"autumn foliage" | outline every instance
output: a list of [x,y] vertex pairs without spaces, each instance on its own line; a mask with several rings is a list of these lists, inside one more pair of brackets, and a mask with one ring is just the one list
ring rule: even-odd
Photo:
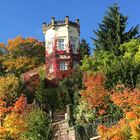
[[85,74],[83,80],[83,81],[85,88],[86,89],[81,92],[82,97],[84,97],[85,98],[87,103],[89,103],[91,108],[97,110],[97,114],[102,115],[106,113],[107,105],[108,100],[109,102],[108,96],[109,98],[109,92],[105,89],[103,85],[104,85],[105,77],[103,74],[99,73],[95,74]]
[[0,60],[1,58],[1,67],[2,67],[4,72],[7,73],[12,73],[16,75],[19,75],[25,72],[34,68],[39,67],[37,66],[45,63],[45,48],[44,43],[39,41],[36,39],[30,37],[26,38],[24,38],[21,36],[17,36],[16,38],[8,40],[7,44],[0,43],[1,48],[3,46],[5,49],[7,53],[6,54],[2,54]]
[[19,79],[19,78],[12,74],[8,74],[10,75],[0,77],[0,99],[4,100],[7,104],[6,103],[6,107],[8,103],[9,104],[13,104],[11,103],[15,102],[16,98],[20,95],[19,94],[21,87],[21,83]]
[[0,139],[4,139],[11,138],[17,140],[21,138],[22,133],[26,130],[27,130],[27,125],[25,119],[26,116],[25,111],[27,107],[27,100],[25,96],[23,95],[21,95],[19,99],[15,102],[13,106],[10,106],[6,107],[6,102],[1,99],[0,106],[0,117],[1,121],[0,134]]
[[121,92],[122,91],[117,91],[112,95],[112,99],[114,103],[118,106],[123,109],[124,113],[125,112],[133,111],[136,107],[140,106],[140,90],[138,89],[130,90],[132,89],[125,89]]
[[126,90],[123,86],[123,89],[119,90],[115,90],[112,92],[114,92],[111,99],[114,103],[115,104],[123,110],[124,114],[123,118],[115,125],[110,127],[100,126],[98,127],[98,131],[101,136],[102,140],[110,139],[111,140],[125,140],[132,139],[139,140],[140,138],[140,90],[138,89],[131,90],[131,89],[126,88]]

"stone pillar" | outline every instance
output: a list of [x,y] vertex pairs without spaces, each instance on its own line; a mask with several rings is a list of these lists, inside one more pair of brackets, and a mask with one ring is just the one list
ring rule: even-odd
[[71,121],[70,120],[70,104],[69,104],[65,107],[67,107],[67,122]]
[[49,111],[49,115],[52,123],[53,119],[53,113],[50,109]]
[[47,24],[44,22],[42,25],[42,29],[44,34],[46,33]]

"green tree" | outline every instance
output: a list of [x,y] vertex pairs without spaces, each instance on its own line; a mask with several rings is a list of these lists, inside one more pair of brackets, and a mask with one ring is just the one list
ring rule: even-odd
[[35,98],[37,105],[43,109],[43,110],[47,111],[49,110],[54,111],[58,109],[60,107],[58,97],[59,99],[59,93],[60,93],[58,88],[56,87],[51,88],[53,87],[47,87],[46,88],[45,83],[43,80],[40,84],[40,85],[37,89],[35,94]]
[[78,90],[82,89],[82,73],[78,67],[73,73],[61,81],[59,85],[60,87],[60,88],[65,96],[66,101],[65,99],[66,104],[71,103],[73,105],[78,101],[79,93],[76,91],[80,91]]
[[24,137],[28,140],[47,140],[51,139],[51,129],[50,120],[48,116],[45,112],[38,108],[34,108],[27,116],[27,120],[28,130],[25,132]]
[[85,59],[83,58],[87,55],[88,57],[90,54],[90,49],[89,45],[86,41],[85,39],[82,39],[80,43],[80,51],[82,59]]
[[94,113],[96,113],[95,109],[94,109],[90,106],[92,105],[88,103],[84,97],[81,97],[80,100],[79,105],[77,105],[76,109],[75,107],[74,115],[76,119],[77,123],[77,124],[81,124],[82,125],[90,122],[94,122],[92,121],[96,118],[96,114]]
[[75,123],[75,118],[74,114],[75,110],[79,103],[80,95],[79,90],[81,90],[83,88],[82,79],[83,76],[81,71],[78,66],[73,73],[61,81],[59,85],[61,90],[61,92],[63,96],[62,97],[64,98],[60,99],[63,101],[63,106],[67,106],[65,105],[70,104],[70,117],[69,124],[72,125]]
[[116,56],[111,53],[102,53],[102,59],[100,59],[100,64],[102,68],[102,69],[106,75],[107,79],[106,83],[108,88],[113,87],[114,87],[118,84],[123,84],[127,87],[129,87],[133,89],[138,85],[139,85],[140,75],[140,59],[139,55],[140,53],[139,49],[140,41],[138,38],[137,40],[133,40],[127,43],[120,45],[119,50],[121,53],[121,55],[120,56]]
[[140,84],[139,82],[140,78],[140,41],[138,38],[137,40],[133,40],[120,46],[120,50],[122,53],[123,54],[120,63],[121,61],[122,67],[121,71],[122,70],[123,71],[122,74],[124,75],[124,79],[123,83],[127,86],[131,87],[133,89],[139,84]]
[[100,51],[100,53],[98,53],[98,57],[97,59],[95,55],[92,57],[86,57],[83,61],[82,70],[85,71],[89,71],[95,72],[99,71],[103,72],[106,76],[106,86],[109,88],[113,88],[118,84],[124,84],[124,85],[133,89],[134,88],[140,84],[140,51],[139,47],[140,45],[140,41],[139,39],[135,39],[131,41],[123,44],[117,49],[121,52],[121,55],[119,56],[114,55],[114,53],[106,51]]
[[[105,15],[101,24],[99,24],[99,29],[96,31],[94,31],[96,38],[93,38],[93,42],[96,47],[94,51],[93,57],[88,57],[83,60],[83,64],[82,69],[87,69],[88,71],[92,71],[96,72],[99,71],[103,72],[106,76],[107,80],[106,85],[109,88],[115,87],[116,83],[121,83],[132,88],[134,88],[136,84],[136,78],[139,74],[138,67],[138,63],[132,62],[132,58],[128,59],[125,59],[124,54],[125,52],[126,54],[128,50],[122,50],[120,46],[132,40],[133,39],[138,39],[139,35],[139,29],[138,25],[134,27],[133,27],[129,30],[127,30],[127,23],[128,17],[123,15],[120,11],[120,9],[117,4],[112,5],[114,6],[109,7],[109,8]],[[136,43],[135,45],[131,41],[130,46],[132,45],[137,46]],[[139,49],[135,49],[135,52],[130,52],[135,54],[138,50]],[[130,49],[129,51],[134,51],[134,50]]]
[[99,24],[99,29],[96,31],[94,31],[96,38],[93,38],[94,45],[96,46],[95,52],[96,51],[107,51],[112,52],[116,55],[120,55],[119,46],[125,42],[129,42],[130,40],[138,37],[138,28],[139,30],[138,24],[136,27],[132,27],[130,30],[126,31],[127,25],[127,23],[128,17],[123,15],[120,11],[120,9],[117,4],[112,5],[114,6],[109,7],[109,8],[104,17],[102,23]]

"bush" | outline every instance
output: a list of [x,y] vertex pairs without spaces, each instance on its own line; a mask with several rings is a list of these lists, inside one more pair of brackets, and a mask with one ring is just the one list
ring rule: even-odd
[[38,108],[34,108],[27,116],[27,118],[28,130],[25,132],[24,137],[28,140],[46,140],[51,139],[51,129],[50,120],[48,116],[45,112]]

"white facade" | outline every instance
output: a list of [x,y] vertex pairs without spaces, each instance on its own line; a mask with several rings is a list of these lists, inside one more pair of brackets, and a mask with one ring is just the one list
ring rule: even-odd
[[48,53],[48,54],[52,53],[54,44],[54,41],[56,38],[57,42],[57,49],[60,50],[66,50],[68,53],[69,49],[68,47],[69,43],[72,45],[73,51],[75,53],[77,53],[77,49],[79,48],[79,31],[77,27],[74,27],[70,24],[66,25],[65,22],[60,25],[54,24],[54,26],[50,25],[50,26],[46,28],[45,33],[45,38],[46,50]]
[[75,22],[69,21],[69,17],[67,15],[63,21],[55,21],[55,18],[53,17],[52,16],[51,21],[49,24],[43,23],[43,32],[45,36],[45,40],[46,56],[46,70],[47,76],[52,78],[56,77],[58,78],[59,77],[60,79],[65,77],[71,70],[76,68],[79,63],[80,59],[80,52],[77,50],[79,50],[80,28],[79,21],[77,18]]

